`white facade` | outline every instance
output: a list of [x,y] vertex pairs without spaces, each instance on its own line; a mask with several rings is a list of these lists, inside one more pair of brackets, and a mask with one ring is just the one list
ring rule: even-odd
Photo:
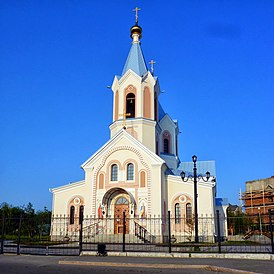
[[[54,216],[68,216],[72,214],[79,216],[81,210],[85,216],[95,216],[102,220],[108,218],[116,218],[120,214],[118,209],[122,208],[126,213],[126,217],[133,220],[139,218],[149,218],[155,215],[165,219],[169,210],[174,218],[186,216],[193,213],[193,180],[183,182],[179,174],[182,171],[178,154],[178,123],[172,120],[169,115],[165,113],[159,103],[160,88],[158,80],[146,67],[139,41],[142,29],[136,25],[131,28],[133,42],[122,76],[115,76],[112,86],[113,95],[113,121],[110,127],[110,140],[105,144],[86,161],[81,166],[85,172],[85,177],[82,181],[51,189],[53,196],[53,203],[52,212]],[[198,181],[198,216],[214,216],[215,204],[215,179],[212,175],[208,182]],[[113,233],[120,233],[118,223],[113,223]],[[131,227],[126,233],[132,233]],[[204,228],[199,227],[200,234]],[[211,228],[210,235],[215,232]],[[163,230],[160,234],[165,234]],[[73,229],[77,229],[75,225]]]

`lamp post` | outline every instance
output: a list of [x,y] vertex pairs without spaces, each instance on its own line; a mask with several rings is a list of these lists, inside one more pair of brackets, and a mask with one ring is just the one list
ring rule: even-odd
[[198,211],[197,200],[198,196],[197,191],[197,179],[201,179],[206,182],[209,180],[210,176],[210,172],[207,171],[206,174],[206,178],[205,180],[203,176],[197,176],[197,168],[196,164],[197,160],[197,156],[195,155],[192,156],[193,166],[193,175],[194,176],[190,175],[186,177],[185,175],[186,175],[184,171],[180,172],[182,173],[180,174],[183,181],[186,182],[190,179],[193,179],[194,185],[194,212],[195,230],[195,243],[197,243],[199,242],[198,229]]
[[260,231],[260,235],[262,235],[262,224],[260,211],[260,207],[258,207],[259,223]]

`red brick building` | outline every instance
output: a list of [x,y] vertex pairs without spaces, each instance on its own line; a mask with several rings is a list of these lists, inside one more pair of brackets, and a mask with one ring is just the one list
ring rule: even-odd
[[246,215],[254,216],[254,219],[258,217],[261,218],[262,223],[268,223],[268,210],[270,209],[274,210],[274,176],[268,178],[249,181],[246,182],[246,189],[242,196],[242,200],[244,201],[244,205],[246,213]]

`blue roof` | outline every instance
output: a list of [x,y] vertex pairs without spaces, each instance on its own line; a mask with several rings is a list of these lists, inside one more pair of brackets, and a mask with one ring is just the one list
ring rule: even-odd
[[158,106],[158,110],[159,120],[161,120],[165,115],[166,114],[161,105],[159,101]]
[[148,70],[145,62],[141,48],[139,43],[133,43],[132,45],[126,61],[125,65],[123,69],[122,75],[123,75],[130,69],[132,70],[140,76],[142,76],[146,74]]
[[[196,162],[197,166],[197,174],[200,175],[205,176],[207,171],[209,171],[211,176],[216,176],[216,172],[215,161],[213,160],[211,161],[198,161]],[[192,175],[193,177],[193,162],[181,162],[179,167],[178,170],[180,174],[183,170],[186,174],[186,176]]]
[[215,205],[218,206],[228,206],[229,204],[228,203],[228,199],[226,198],[215,198]]

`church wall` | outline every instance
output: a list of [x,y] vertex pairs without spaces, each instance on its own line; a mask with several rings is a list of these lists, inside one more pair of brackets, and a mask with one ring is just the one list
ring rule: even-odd
[[96,214],[92,211],[92,207],[94,200],[94,185],[98,182],[94,181],[94,173],[95,167],[93,164],[90,168],[86,168],[85,171],[85,185],[86,183],[85,190],[85,195],[87,198],[85,201],[85,215],[91,216]]
[[162,202],[162,175],[161,166],[157,165],[153,165],[152,167],[151,190],[151,198],[150,196],[151,202],[151,215],[154,216],[154,215],[158,216],[162,216],[162,209],[163,211]]
[[[168,176],[168,193],[169,205],[169,209],[173,214],[174,212],[174,208],[172,208],[172,202],[174,198],[181,194],[185,194],[189,196],[192,200],[193,202],[193,194],[194,188],[193,181],[186,182],[182,182],[181,178],[179,177],[172,176]],[[198,182],[198,216],[214,216],[214,198],[212,195],[212,188],[211,184],[205,185],[206,183],[202,184],[204,183],[199,184]],[[193,203],[193,209],[194,207],[194,201]]]
[[[57,215],[68,216],[69,214],[69,205],[72,199],[79,197],[84,200],[84,204],[87,199],[86,195],[87,189],[86,185],[82,184],[81,186],[77,187],[73,187],[69,189],[57,191],[55,191],[53,197],[53,201],[54,205],[52,214],[55,216]],[[86,214],[85,212],[84,210],[84,214]]]
[[168,208],[168,187],[167,176],[165,175],[166,169],[167,171],[167,166],[165,165],[163,165],[161,169],[161,174],[162,172],[161,179],[161,191],[162,209],[162,216],[165,218],[167,216]]

